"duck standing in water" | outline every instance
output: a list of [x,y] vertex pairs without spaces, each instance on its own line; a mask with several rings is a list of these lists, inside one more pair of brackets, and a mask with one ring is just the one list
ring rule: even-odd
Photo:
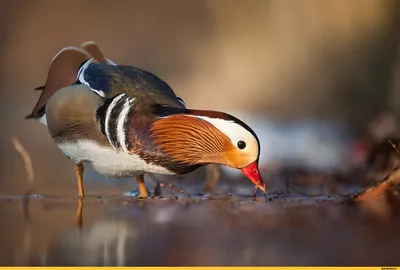
[[151,173],[171,175],[188,173],[206,164],[220,164],[241,170],[265,195],[266,187],[259,173],[258,162],[260,151],[260,143],[254,131],[239,119],[223,112],[187,109],[182,99],[177,96],[167,83],[151,73],[133,66],[117,65],[105,56],[93,42],[87,42],[78,47],[65,47],[52,60],[45,85],[35,89],[43,91],[32,113],[25,118],[34,118],[46,125],[53,140],[63,153],[75,163],[75,169],[78,185],[78,197],[84,197],[83,176],[84,163],[90,164],[96,171],[110,178],[120,178],[136,176],[141,198],[147,198],[148,194],[144,181],[144,173]]

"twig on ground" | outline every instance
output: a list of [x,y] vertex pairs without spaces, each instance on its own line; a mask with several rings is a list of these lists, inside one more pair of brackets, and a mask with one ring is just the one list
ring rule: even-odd
[[355,203],[361,205],[366,209],[377,215],[382,218],[388,218],[394,209],[392,204],[391,206],[388,199],[395,188],[400,182],[400,169],[392,172],[382,181],[378,184],[363,191],[359,193],[354,195],[348,202]]
[[[30,185],[29,184],[30,189],[27,190],[29,190],[33,189],[34,177],[34,172],[31,159],[29,154],[20,142],[18,138],[14,136],[12,139],[15,149],[19,152],[22,157],[24,162],[28,180]],[[31,192],[26,192],[29,193]]]
[[19,152],[22,157],[24,162],[28,180],[29,183],[26,191],[23,198],[23,211],[25,216],[28,221],[30,220],[30,216],[28,208],[29,202],[29,196],[33,191],[34,176],[34,172],[31,159],[29,154],[20,142],[18,138],[14,136],[12,139],[15,148],[17,152]]
[[400,152],[396,145],[390,140],[388,142],[394,149],[399,156],[400,156]]

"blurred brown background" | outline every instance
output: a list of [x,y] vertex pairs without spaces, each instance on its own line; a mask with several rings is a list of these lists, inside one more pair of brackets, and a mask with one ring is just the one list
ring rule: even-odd
[[[134,65],[151,71],[169,83],[189,107],[230,111],[237,110],[260,113],[292,121],[307,117],[343,121],[356,133],[362,132],[367,122],[382,110],[400,111],[400,71],[397,61],[399,54],[398,38],[400,23],[400,2],[393,0],[364,0],[350,1],[342,0],[310,1],[228,0],[158,0],[74,1],[70,0],[44,1],[0,0],[0,55],[2,62],[0,69],[1,134],[0,147],[0,193],[4,195],[24,193],[26,183],[26,175],[21,157],[13,148],[11,141],[13,135],[17,136],[31,154],[35,171],[35,193],[75,194],[76,187],[72,165],[54,145],[44,126],[34,121],[23,120],[30,111],[40,95],[32,89],[44,83],[50,61],[62,47],[76,45],[89,40],[95,41],[107,56],[117,63]],[[99,177],[94,173],[89,180]]]

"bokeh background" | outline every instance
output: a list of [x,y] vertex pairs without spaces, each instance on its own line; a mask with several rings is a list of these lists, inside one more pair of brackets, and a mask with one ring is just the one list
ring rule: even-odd
[[[63,0],[0,0],[0,196],[21,195],[27,190],[28,183],[24,163],[12,143],[12,136],[18,137],[31,156],[35,173],[33,193],[56,195],[76,195],[76,182],[72,165],[55,146],[44,126],[33,120],[25,120],[24,116],[30,113],[41,93],[32,90],[45,82],[49,65],[55,54],[65,46],[75,46],[92,39],[115,63],[132,65],[151,71],[166,81],[184,100],[190,108],[219,110],[234,114],[249,123],[260,137],[262,174],[281,166],[301,168],[326,175],[347,170],[351,166],[363,163],[366,157],[363,141],[370,136],[380,139],[396,129],[396,118],[400,111],[400,2],[395,0],[310,0],[298,1],[266,0],[87,0],[83,1]],[[87,231],[89,240],[82,240],[80,231],[69,234],[63,231],[70,227],[76,209],[59,202],[35,202],[38,206],[33,208],[34,226],[25,221],[18,202],[15,209],[6,204],[1,210],[3,219],[2,226],[1,264],[31,264],[26,255],[34,254],[38,265],[43,256],[57,263],[106,264],[93,253],[103,253],[103,242],[113,247],[127,239],[133,243],[151,243],[143,248],[151,257],[145,257],[138,251],[125,253],[117,248],[118,259],[106,263],[114,264],[131,259],[133,264],[183,264],[187,263],[264,264],[268,262],[277,264],[369,263],[386,264],[396,262],[397,225],[384,230],[386,234],[372,233],[383,228],[365,229],[363,221],[355,220],[352,212],[338,218],[336,207],[332,211],[290,208],[288,213],[276,216],[283,208],[279,203],[266,208],[247,202],[221,208],[212,204],[187,212],[185,204],[157,207],[157,203],[142,210],[142,205],[135,204],[127,210],[135,215],[123,215],[122,221],[112,215],[103,225],[97,214],[105,209],[90,201],[85,221],[98,221]],[[107,180],[88,168],[85,172],[85,187],[88,194],[110,193],[119,194],[135,187],[135,180]],[[235,175],[244,181],[247,193],[251,194],[252,184],[231,170],[223,169],[221,178],[228,187]],[[48,242],[63,236],[60,248],[48,248],[53,255],[42,255]],[[199,177],[199,191],[207,172],[202,169],[185,177],[188,181],[195,176]],[[291,176],[290,172],[269,183],[272,188]],[[194,253],[186,247],[193,241],[199,241]],[[277,248],[285,252],[289,250],[290,256],[278,256]],[[167,245],[176,239],[180,241],[173,250]],[[140,233],[141,237],[125,236],[125,232]],[[187,251],[187,257],[178,257],[172,255]],[[233,207],[242,209],[241,214],[234,213]],[[220,245],[217,254],[210,246]],[[168,233],[164,222],[172,223]],[[239,232],[245,232],[244,238],[236,238]],[[164,245],[155,253],[153,246]],[[264,239],[255,235],[263,230]],[[334,243],[329,250],[323,243]],[[291,228],[307,230],[293,233]],[[246,251],[233,248],[245,245]],[[302,177],[313,182],[308,173]],[[263,216],[250,214],[263,211]],[[128,259],[118,254],[129,254]],[[387,243],[392,238],[392,248]],[[34,251],[29,253],[24,247]]]

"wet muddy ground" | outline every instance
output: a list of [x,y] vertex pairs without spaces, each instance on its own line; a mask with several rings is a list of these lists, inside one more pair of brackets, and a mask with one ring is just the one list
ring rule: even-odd
[[180,194],[172,196],[167,193],[164,197],[145,200],[121,196],[89,196],[82,200],[72,197],[33,196],[27,197],[0,197],[1,224],[0,233],[0,265],[7,265],[400,265],[400,218],[393,210],[387,215],[378,215],[355,204],[347,203],[346,197],[338,195],[313,197],[285,195],[277,193],[268,195],[266,200],[259,194],[256,201],[252,201],[251,196],[226,194],[222,195],[203,194],[187,196]]

